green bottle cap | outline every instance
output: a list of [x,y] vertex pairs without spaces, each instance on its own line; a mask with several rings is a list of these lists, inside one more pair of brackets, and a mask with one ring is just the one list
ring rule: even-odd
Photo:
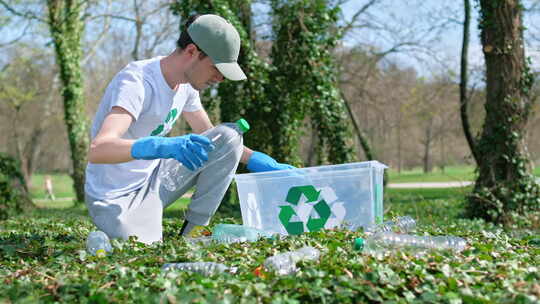
[[359,251],[363,250],[364,246],[364,239],[362,238],[356,238],[354,244],[354,249],[358,251]]
[[250,128],[250,126],[248,122],[244,119],[242,118],[238,120],[237,119],[236,123],[242,133],[243,133],[247,132]]

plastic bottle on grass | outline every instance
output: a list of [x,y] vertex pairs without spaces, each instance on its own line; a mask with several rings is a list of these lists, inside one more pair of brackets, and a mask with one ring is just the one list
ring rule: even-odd
[[264,267],[270,271],[274,271],[280,275],[286,275],[291,274],[297,272],[298,268],[296,267],[296,263],[301,260],[312,261],[318,260],[320,256],[320,251],[310,246],[306,246],[296,250],[278,254],[267,258],[264,263]]
[[377,225],[373,225],[367,228],[365,232],[369,234],[381,232],[387,232],[398,231],[404,233],[410,232],[416,228],[416,221],[412,217],[408,216],[403,216],[401,217],[397,217],[396,220],[383,222],[382,224]]
[[86,244],[87,250],[91,255],[95,256],[102,257],[107,255],[107,253],[112,252],[112,247],[110,241],[108,237],[104,232],[100,231],[92,231],[88,236]]
[[384,254],[389,252],[402,250],[418,254],[422,254],[431,250],[451,250],[458,252],[464,250],[467,245],[466,240],[460,237],[448,236],[422,236],[406,234],[401,234],[390,232],[379,232],[365,239],[361,238],[355,239],[354,248],[365,252],[374,255]]
[[261,238],[267,238],[272,237],[271,233],[258,229],[241,225],[227,224],[219,224],[214,227],[212,235],[212,239],[220,243],[226,243],[249,242],[253,242],[257,241]]
[[[239,145],[243,143],[243,133],[247,132],[250,127],[246,120],[240,119],[234,123],[222,123],[202,133],[201,135],[208,137],[212,143],[216,148],[208,153],[209,161],[204,165],[208,165],[226,156],[234,150],[231,150],[224,153],[221,148],[226,148],[227,143],[233,142]],[[164,162],[164,166],[171,168],[171,170],[160,170],[159,174],[163,185],[167,190],[172,191],[176,190],[178,182],[181,181],[186,174],[192,174],[193,172],[185,167],[175,159],[166,159]],[[230,132],[231,129],[236,131],[235,135],[226,142],[227,138],[228,137],[224,136],[225,132]],[[168,164],[172,162],[172,166]]]
[[231,268],[224,265],[224,264],[212,262],[184,262],[182,263],[167,263],[162,266],[162,271],[178,270],[183,271],[199,273],[203,275],[208,276],[220,273],[224,273],[227,272],[232,273],[236,272],[236,268]]
[[208,245],[214,241],[211,236],[202,236],[198,237],[185,237],[185,241],[190,244],[195,245],[200,245],[204,246]]

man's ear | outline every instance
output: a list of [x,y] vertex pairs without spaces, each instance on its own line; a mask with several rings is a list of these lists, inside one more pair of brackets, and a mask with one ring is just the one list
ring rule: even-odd
[[187,45],[184,50],[189,57],[193,57],[198,56],[199,52],[199,51],[196,45],[192,43],[191,43]]

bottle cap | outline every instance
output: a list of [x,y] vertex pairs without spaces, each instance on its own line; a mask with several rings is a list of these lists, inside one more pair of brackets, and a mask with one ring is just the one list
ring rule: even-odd
[[248,122],[244,119],[242,118],[238,120],[237,119],[236,123],[239,128],[243,134],[244,133],[247,132],[250,128],[250,126]]
[[359,251],[363,250],[364,246],[364,239],[362,238],[356,238],[354,244],[354,249],[358,251]]

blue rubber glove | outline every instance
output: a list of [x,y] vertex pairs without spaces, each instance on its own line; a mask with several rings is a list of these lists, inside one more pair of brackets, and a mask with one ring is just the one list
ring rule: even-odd
[[257,172],[261,172],[281,170],[290,169],[295,169],[295,167],[287,164],[279,163],[274,159],[266,154],[260,152],[254,151],[248,161],[247,168],[250,172],[256,173]]
[[140,138],[132,145],[131,154],[134,159],[146,159],[146,160],[162,158],[173,158],[182,163],[184,166],[193,171],[202,166],[204,162],[208,161],[208,152],[212,151],[214,147],[211,142],[207,137],[195,134],[189,134],[184,136],[172,137],[166,137],[152,136]]

